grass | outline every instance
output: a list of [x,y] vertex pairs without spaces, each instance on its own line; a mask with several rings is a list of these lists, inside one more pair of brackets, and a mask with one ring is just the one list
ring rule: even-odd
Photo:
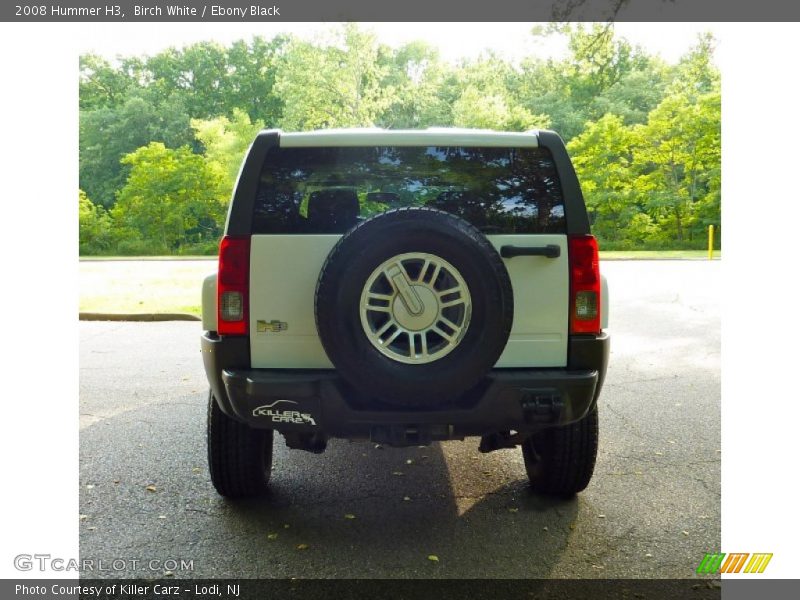
[[216,263],[208,260],[182,260],[175,262],[168,260],[157,261],[151,260],[93,260],[81,261],[79,273],[80,293],[79,311],[84,312],[117,313],[186,313],[200,316],[201,309],[201,289],[203,278],[216,271]]
[[[206,257],[149,257],[143,258],[116,257],[104,258],[80,259],[80,311],[103,313],[186,313],[200,316],[201,311],[201,287],[203,279],[217,269],[215,259]],[[601,260],[707,259],[707,251],[688,250],[684,251],[615,251],[601,252]],[[714,258],[720,258],[717,251]]]

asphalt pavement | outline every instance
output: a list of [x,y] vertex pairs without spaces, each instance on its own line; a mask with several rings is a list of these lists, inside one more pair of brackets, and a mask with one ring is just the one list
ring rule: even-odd
[[86,577],[144,577],[495,578],[678,578],[691,577],[705,553],[720,549],[720,262],[695,261],[615,261],[602,264],[610,283],[612,356],[600,405],[600,449],[595,475],[587,490],[570,501],[546,499],[529,492],[520,450],[504,450],[485,455],[477,452],[477,439],[402,449],[382,448],[367,442],[332,441],[323,455],[288,450],[277,435],[271,495],[263,499],[236,503],[218,497],[209,480],[205,449],[206,382],[199,350],[199,322],[80,322],[80,558],[95,565],[81,574]]

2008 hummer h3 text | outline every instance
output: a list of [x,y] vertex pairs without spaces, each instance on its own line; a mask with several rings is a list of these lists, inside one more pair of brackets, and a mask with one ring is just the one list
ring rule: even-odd
[[271,472],[274,431],[282,434],[288,447],[322,453],[329,438],[366,439],[393,446],[424,445],[436,441],[479,437],[482,452],[521,445],[530,485],[541,493],[568,496],[585,489],[593,473],[598,441],[597,399],[603,383],[609,352],[607,287],[599,272],[597,246],[576,175],[560,136],[550,131],[515,133],[451,129],[408,131],[360,129],[293,133],[265,130],[256,137],[243,163],[220,246],[218,273],[204,281],[202,353],[210,387],[208,414],[208,454],[212,482],[222,496],[253,496],[265,491]]

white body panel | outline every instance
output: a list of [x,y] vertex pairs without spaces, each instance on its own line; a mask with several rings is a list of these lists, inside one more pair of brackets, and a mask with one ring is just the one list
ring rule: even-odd
[[217,331],[217,273],[208,275],[204,280],[202,287],[202,326],[205,331]]
[[[332,368],[317,334],[314,312],[314,299],[317,280],[327,255],[339,239],[340,235],[254,235],[251,240],[250,305],[250,328],[251,362],[253,368]],[[523,256],[504,260],[513,284],[515,311],[510,339],[496,367],[562,367],[567,364],[568,310],[569,305],[567,239],[565,235],[489,235],[489,239],[497,249],[506,244],[522,246],[556,244],[561,247],[561,256],[557,258]],[[257,332],[258,320],[286,322],[287,328],[282,331]]]

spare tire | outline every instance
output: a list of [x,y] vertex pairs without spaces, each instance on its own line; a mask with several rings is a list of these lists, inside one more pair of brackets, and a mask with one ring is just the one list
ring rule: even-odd
[[418,407],[438,405],[462,395],[476,385],[496,362],[507,344],[513,318],[513,294],[510,279],[501,257],[481,232],[460,217],[430,208],[403,208],[384,212],[357,225],[343,236],[330,253],[317,280],[315,314],[318,333],[327,355],[342,377],[365,396],[397,406]]

